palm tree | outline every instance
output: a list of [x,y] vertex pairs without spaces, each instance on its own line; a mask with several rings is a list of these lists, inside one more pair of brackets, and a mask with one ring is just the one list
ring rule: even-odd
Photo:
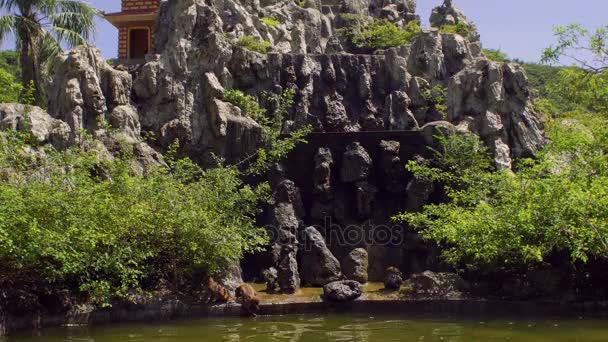
[[35,95],[35,104],[44,106],[44,96],[42,90],[42,66],[48,61],[52,61],[61,50],[61,44],[65,44],[71,47],[86,43],[95,29],[94,19],[101,13],[89,4],[75,0],[0,0],[0,11],[6,14],[0,16],[0,44],[7,35],[14,35],[18,51],[20,52],[20,59],[22,71],[22,82],[25,89],[31,88]]

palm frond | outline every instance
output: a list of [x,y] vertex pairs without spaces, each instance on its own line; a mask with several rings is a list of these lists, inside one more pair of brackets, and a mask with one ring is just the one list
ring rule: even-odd
[[41,61],[43,73],[47,76],[53,74],[53,70],[56,64],[57,56],[63,51],[59,43],[54,36],[47,31],[45,31],[43,35],[37,40],[36,45],[36,50],[38,54],[39,60]]
[[87,39],[81,35],[77,32],[72,30],[57,26],[55,26],[52,28],[59,43],[66,42],[70,46],[76,46],[88,43],[87,42]]
[[18,0],[0,0],[0,9],[2,9],[7,12],[11,12],[18,4]]
[[10,15],[4,15],[0,16],[0,44],[2,43],[7,35],[10,34],[14,33],[14,32],[16,25],[17,17],[9,14]]
[[90,5],[82,2],[70,0],[47,0],[54,2],[56,6],[54,13],[49,13],[48,18],[51,22],[52,29],[56,32],[59,42],[65,42],[72,46],[83,44],[88,41],[94,31],[96,26],[94,21],[95,17],[100,16],[101,12]]

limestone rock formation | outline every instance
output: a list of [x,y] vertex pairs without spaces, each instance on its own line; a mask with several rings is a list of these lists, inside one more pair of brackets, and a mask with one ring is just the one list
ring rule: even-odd
[[270,205],[270,216],[269,220],[271,224],[269,233],[271,237],[271,254],[273,265],[277,270],[279,285],[283,293],[292,293],[299,289],[300,285],[300,277],[298,269],[297,255],[298,251],[298,233],[300,225],[300,220],[303,214],[300,194],[298,189],[292,181],[286,179],[277,184]]
[[93,47],[81,46],[70,51],[60,54],[57,58],[54,75],[48,88],[49,108],[49,114],[56,118],[67,122],[71,129],[70,141],[78,141],[78,136],[83,129],[92,134],[100,134],[99,130],[104,130],[104,122],[109,122],[117,129],[121,130],[126,137],[134,141],[139,138],[141,130],[138,113],[136,109],[131,102],[132,77],[128,72],[116,70],[104,61],[99,50]]
[[19,104],[0,104],[0,130],[9,130],[24,131],[30,134],[37,144],[43,145],[48,143],[58,149],[62,149],[68,146],[71,130],[70,126],[63,121],[53,118],[42,109],[38,107]]
[[384,175],[384,187],[386,191],[393,193],[400,193],[405,189],[406,183],[406,171],[404,167],[405,162],[399,157],[400,151],[400,143],[396,141],[381,141],[380,145],[382,161],[382,167]]
[[412,288],[414,295],[422,297],[435,298],[462,298],[463,296],[469,288],[469,286],[461,277],[454,273],[439,272],[439,273],[428,271],[415,274],[405,281],[405,285]]
[[403,282],[403,276],[401,272],[395,267],[391,267],[387,268],[386,273],[384,280],[384,285],[386,289],[391,290],[399,290]]
[[[376,51],[351,51],[337,29],[343,13],[362,14],[389,20],[401,27],[416,18],[416,0],[306,0],[304,8],[290,0],[174,0],[161,2],[152,56],[132,74],[114,69],[102,60],[98,49],[83,46],[60,55],[49,89],[49,118],[38,112],[29,118],[35,139],[62,148],[78,142],[83,129],[99,140],[101,153],[112,157],[121,138],[133,145],[142,172],[152,165],[162,165],[158,152],[179,141],[181,154],[204,166],[215,164],[218,156],[233,164],[255,154],[265,137],[261,125],[223,97],[227,90],[237,89],[258,99],[263,107],[270,107],[263,94],[294,90],[295,106],[285,114],[284,134],[310,124],[316,133],[332,133],[312,150],[305,164],[310,171],[304,180],[292,164],[280,167],[269,182],[274,193],[266,211],[272,240],[267,267],[274,267],[281,292],[294,293],[302,280],[319,285],[341,277],[339,260],[350,260],[348,275],[363,281],[363,255],[349,255],[354,247],[366,247],[370,280],[381,281],[387,266],[408,263],[407,257],[428,258],[419,251],[388,252],[389,247],[358,245],[347,248],[328,246],[319,232],[302,228],[330,217],[343,226],[368,222],[385,224],[398,211],[419,209],[432,196],[433,184],[424,178],[412,178],[402,166],[416,154],[424,154],[438,132],[478,134],[493,152],[496,168],[510,168],[514,158],[533,156],[546,144],[541,117],[532,109],[525,71],[517,65],[492,62],[484,58],[476,34],[468,37],[439,31],[440,26],[462,23],[472,29],[472,22],[449,0],[433,11],[430,28],[424,28],[409,44]],[[18,110],[0,107],[1,120],[4,127],[18,128],[23,119]],[[267,54],[249,50],[242,37],[271,43]],[[310,258],[299,247],[304,238],[314,242],[318,257]],[[158,138],[152,147],[142,141],[141,132],[151,132]],[[446,92],[444,103],[438,104],[433,92]],[[328,272],[315,273],[319,257]],[[395,272],[391,284],[401,283]],[[271,16],[278,25],[265,24]]]
[[346,183],[364,180],[369,176],[372,165],[372,160],[367,151],[357,141],[347,146],[347,151],[343,154],[341,173],[341,181]]
[[266,285],[266,292],[268,293],[272,293],[276,292],[281,289],[279,284],[278,277],[278,272],[276,268],[272,267],[271,267],[267,269],[263,271],[262,270],[261,277],[262,279]]
[[341,267],[339,262],[332,253],[327,246],[324,238],[316,228],[311,226],[303,230],[303,240],[300,249],[302,254],[301,273],[302,281],[306,284],[317,286],[323,286],[329,283],[342,279]]
[[342,264],[342,269],[345,277],[349,280],[353,280],[363,284],[368,281],[368,254],[366,250],[362,248],[356,248],[351,251],[344,260]]
[[345,280],[333,282],[328,284],[323,287],[324,297],[325,300],[335,302],[345,302],[354,300],[358,298],[362,295],[363,291],[361,284],[355,281],[351,280]]

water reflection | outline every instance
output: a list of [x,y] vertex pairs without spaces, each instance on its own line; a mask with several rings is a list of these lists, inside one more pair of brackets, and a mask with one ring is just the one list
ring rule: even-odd
[[569,341],[591,342],[608,340],[608,324],[604,321],[588,321],[584,320],[564,321],[466,321],[447,320],[447,321],[412,319],[401,317],[373,317],[341,315],[309,316],[260,317],[253,319],[209,319],[184,322],[114,326],[85,328],[66,328],[49,330],[40,335],[12,337],[5,341],[10,342],[182,342],[215,341],[238,342],[277,341],[304,342],[343,341],[425,341],[457,342],[496,341],[528,341],[532,342]]

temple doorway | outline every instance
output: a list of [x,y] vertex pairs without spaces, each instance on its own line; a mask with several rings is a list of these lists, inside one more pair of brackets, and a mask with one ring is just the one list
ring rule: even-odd
[[147,28],[138,28],[134,29],[129,29],[129,59],[144,59],[149,52],[150,48],[150,30]]

